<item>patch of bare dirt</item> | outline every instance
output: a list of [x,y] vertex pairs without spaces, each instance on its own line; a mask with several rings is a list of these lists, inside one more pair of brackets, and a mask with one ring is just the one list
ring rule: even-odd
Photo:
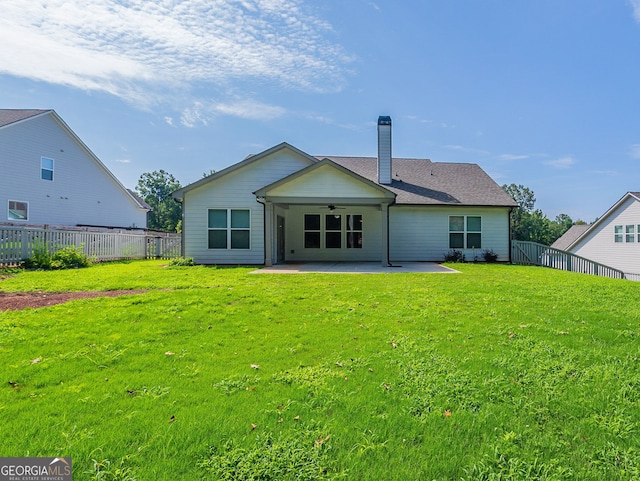
[[0,292],[0,311],[45,307],[63,303],[73,300],[100,297],[115,297],[124,295],[137,294],[148,292],[144,290],[115,290],[113,291],[93,291],[71,292],[60,293],[48,292]]

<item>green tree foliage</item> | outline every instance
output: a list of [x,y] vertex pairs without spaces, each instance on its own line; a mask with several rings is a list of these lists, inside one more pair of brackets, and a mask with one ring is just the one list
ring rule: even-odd
[[145,173],[141,175],[136,188],[136,191],[145,202],[150,205],[152,209],[148,215],[148,228],[158,230],[174,232],[179,224],[181,217],[182,208],[181,204],[171,197],[171,193],[181,187],[179,181],[172,175],[163,170],[160,170],[149,173]]
[[512,239],[517,240],[536,242],[541,244],[550,245],[567,231],[574,223],[570,216],[566,214],[559,214],[554,220],[550,220],[540,209],[534,209],[536,199],[533,191],[521,184],[506,184],[501,187],[520,205],[512,211],[510,220],[511,226]]

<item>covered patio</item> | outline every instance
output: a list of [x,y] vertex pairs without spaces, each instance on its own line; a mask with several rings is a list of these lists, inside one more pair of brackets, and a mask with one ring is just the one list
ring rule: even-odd
[[428,273],[455,274],[460,272],[433,262],[404,262],[388,266],[384,266],[377,262],[302,262],[300,263],[293,263],[279,264],[258,269],[252,272],[254,274],[298,274],[321,273],[352,274],[382,274],[405,273]]

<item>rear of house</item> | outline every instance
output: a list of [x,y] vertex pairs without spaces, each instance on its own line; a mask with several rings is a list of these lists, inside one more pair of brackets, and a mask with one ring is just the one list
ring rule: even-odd
[[391,118],[381,116],[378,122],[378,157],[357,157],[312,156],[286,143],[280,144],[176,191],[173,196],[183,203],[183,254],[202,264],[266,264],[308,261],[377,261],[386,266],[395,261],[442,261],[446,253],[453,249],[462,251],[468,259],[479,258],[484,250],[494,251],[500,261],[509,261],[509,213],[518,204],[476,164],[434,163],[427,159],[393,159],[391,151]]

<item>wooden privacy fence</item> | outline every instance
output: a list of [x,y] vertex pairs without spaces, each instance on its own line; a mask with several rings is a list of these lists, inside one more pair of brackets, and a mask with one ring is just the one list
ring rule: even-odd
[[547,267],[569,271],[613,278],[636,280],[640,279],[633,279],[634,274],[626,274],[622,271],[596,262],[564,251],[540,244],[532,242],[518,241],[513,240],[511,249],[512,255],[512,263],[517,264],[527,264]]
[[65,247],[74,246],[82,250],[89,258],[101,261],[127,259],[172,258],[181,256],[181,236],[177,234],[154,235],[113,232],[74,231],[43,228],[33,228],[5,227],[0,229],[0,265],[16,265],[21,261],[30,257],[40,249],[45,249],[52,254]]

